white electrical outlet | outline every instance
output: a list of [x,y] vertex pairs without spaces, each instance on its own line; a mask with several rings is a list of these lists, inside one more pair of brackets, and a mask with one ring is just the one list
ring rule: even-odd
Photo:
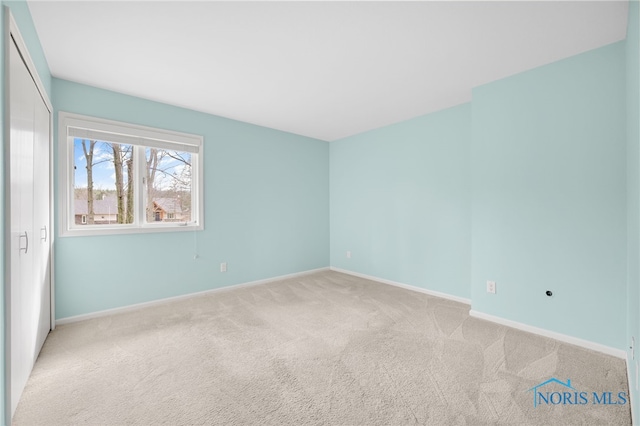
[[496,294],[496,282],[494,281],[487,281],[486,284],[486,289],[487,293]]
[[351,251],[347,251],[346,254],[346,258],[350,259],[351,257]]
[[227,272],[227,264],[228,263],[224,262],[220,264],[220,272]]

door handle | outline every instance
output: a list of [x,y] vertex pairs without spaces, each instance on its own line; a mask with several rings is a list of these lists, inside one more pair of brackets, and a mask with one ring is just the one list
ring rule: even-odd
[[[47,240],[48,235],[47,231],[47,227],[45,226],[41,228],[41,240],[46,242]],[[42,232],[44,231],[44,236],[42,236]]]
[[[28,234],[26,230],[24,233],[24,235],[19,236],[20,241],[19,246],[19,251],[25,250],[24,251],[25,255],[28,251],[29,243]],[[22,238],[25,238],[26,244],[25,242],[25,247],[22,247],[21,242]]]

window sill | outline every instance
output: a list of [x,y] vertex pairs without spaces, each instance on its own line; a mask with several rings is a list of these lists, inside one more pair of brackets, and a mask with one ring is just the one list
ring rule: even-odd
[[145,225],[144,227],[136,226],[125,226],[111,227],[102,225],[98,227],[85,228],[83,227],[78,227],[62,230],[59,236],[64,237],[98,236],[105,235],[147,234],[152,233],[183,232],[201,231],[205,228],[199,224],[188,224],[186,225]]

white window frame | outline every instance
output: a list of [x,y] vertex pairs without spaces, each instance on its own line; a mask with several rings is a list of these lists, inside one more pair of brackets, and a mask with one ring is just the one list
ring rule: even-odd
[[[58,145],[60,169],[59,173],[60,219],[60,236],[103,235],[204,230],[204,215],[203,136],[177,132],[64,112],[58,112]],[[75,134],[85,132],[88,138],[104,139],[94,136],[107,133],[111,135],[106,141],[117,143],[130,143],[142,153],[145,147],[188,151],[193,154],[191,192],[192,222],[158,222],[146,223],[144,180],[142,171],[146,166],[146,155],[135,155],[136,166],[134,170],[135,193],[134,220],[132,224],[94,225],[75,225],[75,212],[73,208],[74,196],[74,136],[69,135],[70,131]]]

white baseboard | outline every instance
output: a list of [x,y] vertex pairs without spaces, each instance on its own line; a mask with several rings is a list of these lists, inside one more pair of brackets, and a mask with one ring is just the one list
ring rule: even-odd
[[315,269],[259,280],[212,289],[199,292],[185,294],[141,303],[84,314],[58,319],[54,322],[57,326],[90,319],[121,313],[138,310],[142,308],[163,304],[170,302],[196,297],[207,294],[247,287],[255,286],[281,280],[293,278],[310,274],[329,270],[329,267]]
[[391,285],[409,290],[418,292],[437,297],[455,301],[461,303],[468,305],[471,305],[471,300],[469,299],[422,288],[389,280],[377,277],[346,270],[340,268],[330,267],[330,270],[354,276],[382,283]]
[[578,338],[545,329],[506,319],[496,316],[473,310],[469,312],[470,316],[496,323],[506,326],[557,340],[574,345],[623,359],[626,359],[626,351]]
[[628,354],[625,358],[627,370],[627,380],[629,387],[629,395],[628,393],[631,415],[632,425],[637,425],[638,423],[636,420],[636,414],[634,411],[634,403],[635,399],[634,399],[636,395],[634,387],[632,385],[633,381],[631,380],[632,376],[631,371],[631,364],[633,361],[628,358]]

